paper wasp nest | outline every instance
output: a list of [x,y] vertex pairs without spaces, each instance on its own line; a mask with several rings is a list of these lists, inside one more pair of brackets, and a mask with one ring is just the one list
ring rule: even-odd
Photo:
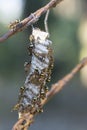
[[31,63],[25,63],[25,71],[27,72],[27,76],[23,87],[20,88],[19,99],[17,106],[16,104],[16,109],[17,109],[19,113],[25,113],[29,112],[33,114],[34,113],[42,111],[41,101],[46,98],[46,94],[47,90],[46,83],[48,81],[50,81],[51,71],[53,67],[53,56],[51,46],[52,42],[49,40],[48,39],[49,34],[46,32],[39,30],[41,29],[33,28],[32,35],[30,37],[30,46],[28,48],[29,52],[31,56]]

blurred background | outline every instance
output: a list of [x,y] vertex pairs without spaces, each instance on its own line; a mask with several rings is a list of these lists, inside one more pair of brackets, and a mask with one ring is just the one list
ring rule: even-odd
[[[50,34],[50,38],[53,42],[54,56],[55,62],[53,71],[52,75],[52,79],[48,86],[56,82],[68,73],[69,73],[71,69],[75,67],[76,65],[82,58],[87,56],[87,4],[87,0],[65,0],[59,4],[55,9],[51,9],[48,21],[49,30]],[[45,130],[87,130],[87,66],[82,71],[77,74],[63,89],[63,90],[56,95],[45,105],[44,109],[44,113],[37,116],[35,121],[33,125],[31,126],[30,130],[36,130],[40,129]],[[31,33],[31,27],[28,27],[27,29],[13,36],[7,40],[0,44],[0,130],[11,130],[12,126],[17,120],[17,112],[11,112],[12,108],[17,102],[19,89],[23,84],[25,79],[24,66],[24,62],[28,61],[29,57],[27,51],[27,45],[29,42],[29,36]],[[49,0],[24,0],[26,1],[20,0],[0,0],[0,36],[7,32],[9,23],[17,19],[21,20],[29,15],[49,2]],[[40,19],[34,26],[39,27],[44,30],[44,20],[45,14]]]

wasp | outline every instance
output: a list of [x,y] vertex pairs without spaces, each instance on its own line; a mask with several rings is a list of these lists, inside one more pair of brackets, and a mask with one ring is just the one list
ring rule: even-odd
[[9,26],[10,30],[11,28],[14,32],[15,30],[17,27],[17,26],[20,22],[20,20],[16,19],[18,20],[16,20],[12,22],[10,22]]

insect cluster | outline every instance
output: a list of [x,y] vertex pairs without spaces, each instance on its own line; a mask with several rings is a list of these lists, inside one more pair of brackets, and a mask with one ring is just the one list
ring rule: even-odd
[[48,39],[49,34],[46,32],[39,30],[41,29],[33,28],[32,33],[32,35],[30,37],[30,44],[28,48],[28,50],[31,56],[31,62],[29,63],[26,62],[24,66],[25,66],[25,70],[27,73],[26,79],[23,87],[20,88],[19,99],[18,103],[15,107],[18,111],[20,113],[25,113],[29,112],[33,114],[37,112],[41,112],[42,110],[41,102],[46,98],[46,94],[48,89],[46,86],[46,82],[50,81],[51,72],[53,67],[53,56],[51,46],[52,42],[49,40]]
[[[21,31],[25,28],[21,26],[23,26],[21,22],[19,21],[21,20],[16,19],[15,21],[11,22],[10,21],[9,28],[13,31],[14,31],[18,28],[19,28],[18,31]],[[21,29],[20,30],[20,28],[21,28]]]

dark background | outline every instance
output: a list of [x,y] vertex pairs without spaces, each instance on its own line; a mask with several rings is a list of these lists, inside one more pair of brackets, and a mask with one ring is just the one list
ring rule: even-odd
[[[86,13],[87,9],[87,1],[85,0],[81,1],[81,0],[73,1],[68,0],[64,0],[64,2],[63,2],[54,9],[51,10],[48,21],[49,30],[50,34],[50,38],[53,42],[54,58],[55,62],[51,81],[48,86],[52,86],[51,85],[59,80],[68,73],[69,73],[72,68],[74,68],[81,58],[87,55],[87,45],[85,44],[87,40],[84,37],[86,33],[87,21],[86,17],[87,15]],[[24,66],[24,62],[29,60],[29,59],[27,51],[27,45],[29,42],[28,38],[31,33],[31,27],[27,27],[29,28],[27,29],[22,32],[15,35],[7,40],[1,44],[0,45],[0,130],[11,130],[11,129],[13,125],[17,120],[17,112],[11,112],[12,107],[16,104],[18,97],[19,88],[23,85],[25,79]],[[44,113],[41,114],[37,116],[34,123],[31,127],[30,129],[35,130],[41,129],[42,130],[86,130],[87,128],[87,84],[86,79],[87,81],[87,75],[85,74],[81,71],[81,73],[78,73],[63,89],[63,90],[56,95],[45,105],[44,109]],[[26,17],[47,3],[48,1],[44,0],[44,2],[40,0],[25,0],[24,4],[25,4],[21,18],[22,19]],[[45,15],[43,15],[40,19],[34,26],[40,28],[44,30],[44,19]],[[0,33],[3,32],[7,32],[6,28],[4,24],[0,23]],[[85,67],[85,71],[87,74],[87,70]]]

